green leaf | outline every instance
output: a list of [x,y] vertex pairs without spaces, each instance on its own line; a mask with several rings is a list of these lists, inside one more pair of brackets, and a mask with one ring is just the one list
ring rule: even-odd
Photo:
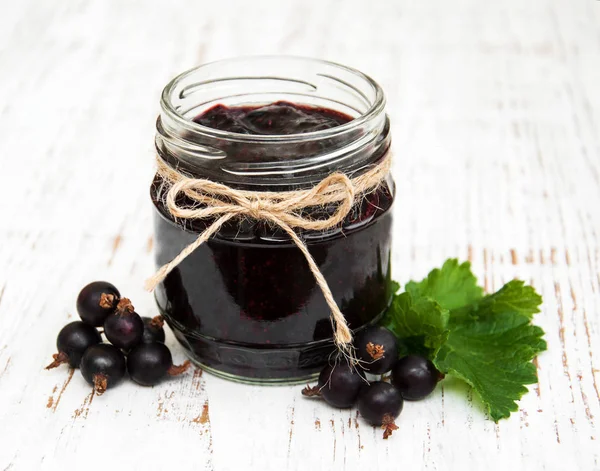
[[529,286],[525,286],[523,281],[519,280],[512,280],[503,286],[500,290],[493,294],[484,297],[478,305],[475,314],[481,311],[486,312],[490,311],[495,313],[510,312],[523,315],[530,320],[534,314],[540,312],[539,307],[542,302],[541,296],[536,293],[533,287]]
[[424,355],[430,358],[434,358],[437,352],[446,340],[448,333],[447,329],[449,312],[434,301],[426,298],[414,300],[410,293],[405,292],[394,297],[392,304],[383,321],[383,325],[390,329],[400,340],[401,355],[411,353]]
[[406,286],[406,291],[410,293],[415,299],[423,297],[428,297],[434,299],[443,309],[452,310],[470,304],[482,298],[483,294],[483,289],[477,286],[477,280],[470,270],[470,263],[466,262],[459,264],[457,259],[449,259],[444,264],[441,269],[433,269],[426,278],[420,282],[411,281]]
[[410,281],[406,286],[406,292],[395,296],[392,305],[384,318],[384,324],[393,331],[402,343],[402,353],[415,353],[428,356],[440,371],[460,378],[473,387],[483,402],[494,422],[505,418],[518,409],[516,402],[527,390],[526,385],[537,382],[536,368],[530,361],[547,348],[542,329],[531,324],[532,316],[538,312],[542,299],[533,288],[518,280],[513,280],[505,285],[497,292],[484,297],[468,262],[460,264],[455,258],[445,262],[441,269],[433,269],[426,278],[419,282]]
[[524,316],[530,320],[534,314],[539,312],[539,307],[542,302],[541,296],[536,293],[533,287],[529,286],[525,286],[523,281],[519,280],[512,280],[506,284],[497,292],[486,296],[477,302],[451,311],[450,322],[451,326],[458,325],[468,321],[476,319],[481,315],[488,315],[491,313],[499,313],[508,312]]
[[532,288],[523,286],[522,282],[512,282],[506,285],[498,292],[485,298],[477,307],[475,319],[462,318],[462,323],[453,322],[446,342],[439,350],[434,363],[441,372],[457,376],[472,386],[485,404],[493,421],[509,417],[511,412],[518,410],[516,402],[528,389],[524,385],[537,383],[536,368],[530,361],[538,354],[546,349],[546,342],[541,338],[544,334],[543,329],[530,324],[530,314],[538,306],[541,299]]

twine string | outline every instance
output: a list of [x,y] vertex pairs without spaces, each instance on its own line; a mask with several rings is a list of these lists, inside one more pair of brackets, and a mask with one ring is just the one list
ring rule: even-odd
[[[161,157],[157,155],[157,173],[168,186],[164,200],[165,207],[175,219],[215,219],[191,244],[181,251],[173,260],[159,268],[157,272],[145,282],[145,288],[152,292],[161,281],[190,254],[219,231],[222,226],[233,218],[247,217],[268,222],[282,229],[303,254],[314,277],[330,309],[335,343],[340,351],[353,360],[352,334],[345,318],[336,303],[327,282],[303,240],[297,234],[296,229],[323,231],[339,225],[347,217],[358,198],[377,189],[387,176],[391,163],[389,151],[379,163],[357,177],[351,179],[343,173],[333,173],[309,189],[275,192],[239,190],[211,180],[191,178],[168,165]],[[336,204],[335,211],[326,218],[313,219],[301,212],[308,207],[321,207]],[[194,202],[194,206],[182,205],[178,200],[182,193]]]

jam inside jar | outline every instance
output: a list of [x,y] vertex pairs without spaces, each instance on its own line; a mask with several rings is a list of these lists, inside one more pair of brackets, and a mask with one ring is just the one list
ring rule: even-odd
[[[383,93],[373,80],[358,71],[328,62],[294,57],[255,57],[210,63],[176,77],[163,91],[157,127],[156,150],[167,164],[192,177],[209,179],[243,190],[280,192],[310,188],[333,172],[342,172],[353,178],[380,163],[390,150],[390,134]],[[270,384],[304,382],[314,377],[335,351],[329,307],[302,253],[283,230],[264,221],[235,217],[179,264],[154,291],[158,307],[191,359],[212,373],[237,381]],[[354,334],[379,320],[391,301],[391,239],[394,184],[389,175],[376,189],[360,197],[341,225],[322,231],[297,230],[326,280],[333,295]],[[169,262],[215,220],[182,220],[171,217],[163,201],[169,185],[156,175],[149,190],[155,209],[155,254],[158,267]],[[327,217],[337,208],[327,206],[307,207],[303,214],[312,218]],[[182,198],[179,204],[195,204]]]

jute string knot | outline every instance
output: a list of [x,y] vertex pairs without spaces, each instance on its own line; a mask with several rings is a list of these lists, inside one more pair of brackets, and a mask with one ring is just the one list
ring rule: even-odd
[[[310,189],[276,192],[239,190],[207,179],[191,178],[168,165],[161,157],[157,155],[157,172],[167,186],[164,204],[171,215],[178,219],[215,219],[196,239],[186,247],[170,262],[162,266],[144,285],[151,292],[176,267],[197,248],[215,234],[231,218],[250,218],[271,223],[284,231],[303,254],[316,281],[322,292],[331,311],[331,319],[334,330],[334,340],[339,350],[352,358],[352,334],[342,313],[336,303],[327,282],[302,239],[295,230],[323,231],[340,225],[350,212],[357,199],[377,189],[385,179],[390,169],[391,158],[389,151],[378,164],[353,179],[342,173],[332,173]],[[331,206],[335,204],[335,211],[326,217],[314,219],[302,212],[306,208]],[[180,203],[182,194],[192,201],[193,205]]]

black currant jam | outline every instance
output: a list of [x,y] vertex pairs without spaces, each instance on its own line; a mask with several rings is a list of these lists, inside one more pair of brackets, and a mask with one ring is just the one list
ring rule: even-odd
[[[329,308],[302,253],[282,230],[265,222],[246,219],[232,219],[214,236],[181,262],[155,290],[158,306],[178,339],[193,360],[213,373],[234,380],[259,383],[288,383],[305,381],[318,373],[335,349]],[[343,109],[291,101],[287,99],[257,104],[214,103],[195,114],[189,112],[182,121],[172,122],[170,112],[179,113],[164,107],[158,122],[157,151],[166,162],[198,178],[208,178],[236,188],[259,191],[283,191],[311,187],[336,170],[354,176],[380,161],[390,149],[389,123],[381,110],[377,127],[368,130],[362,114],[349,108]],[[341,225],[325,231],[298,231],[325,278],[337,303],[355,334],[377,321],[388,306],[392,295],[390,270],[393,182],[389,178],[374,191],[359,200]],[[175,220],[165,207],[163,197],[168,188],[157,175],[150,189],[156,210],[155,225],[156,260],[158,267],[169,262],[211,224],[213,220]],[[306,209],[304,215],[314,218],[326,217],[337,208],[325,206]],[[183,92],[176,92],[172,81],[170,92],[180,98]],[[183,197],[180,203],[193,205]]]

